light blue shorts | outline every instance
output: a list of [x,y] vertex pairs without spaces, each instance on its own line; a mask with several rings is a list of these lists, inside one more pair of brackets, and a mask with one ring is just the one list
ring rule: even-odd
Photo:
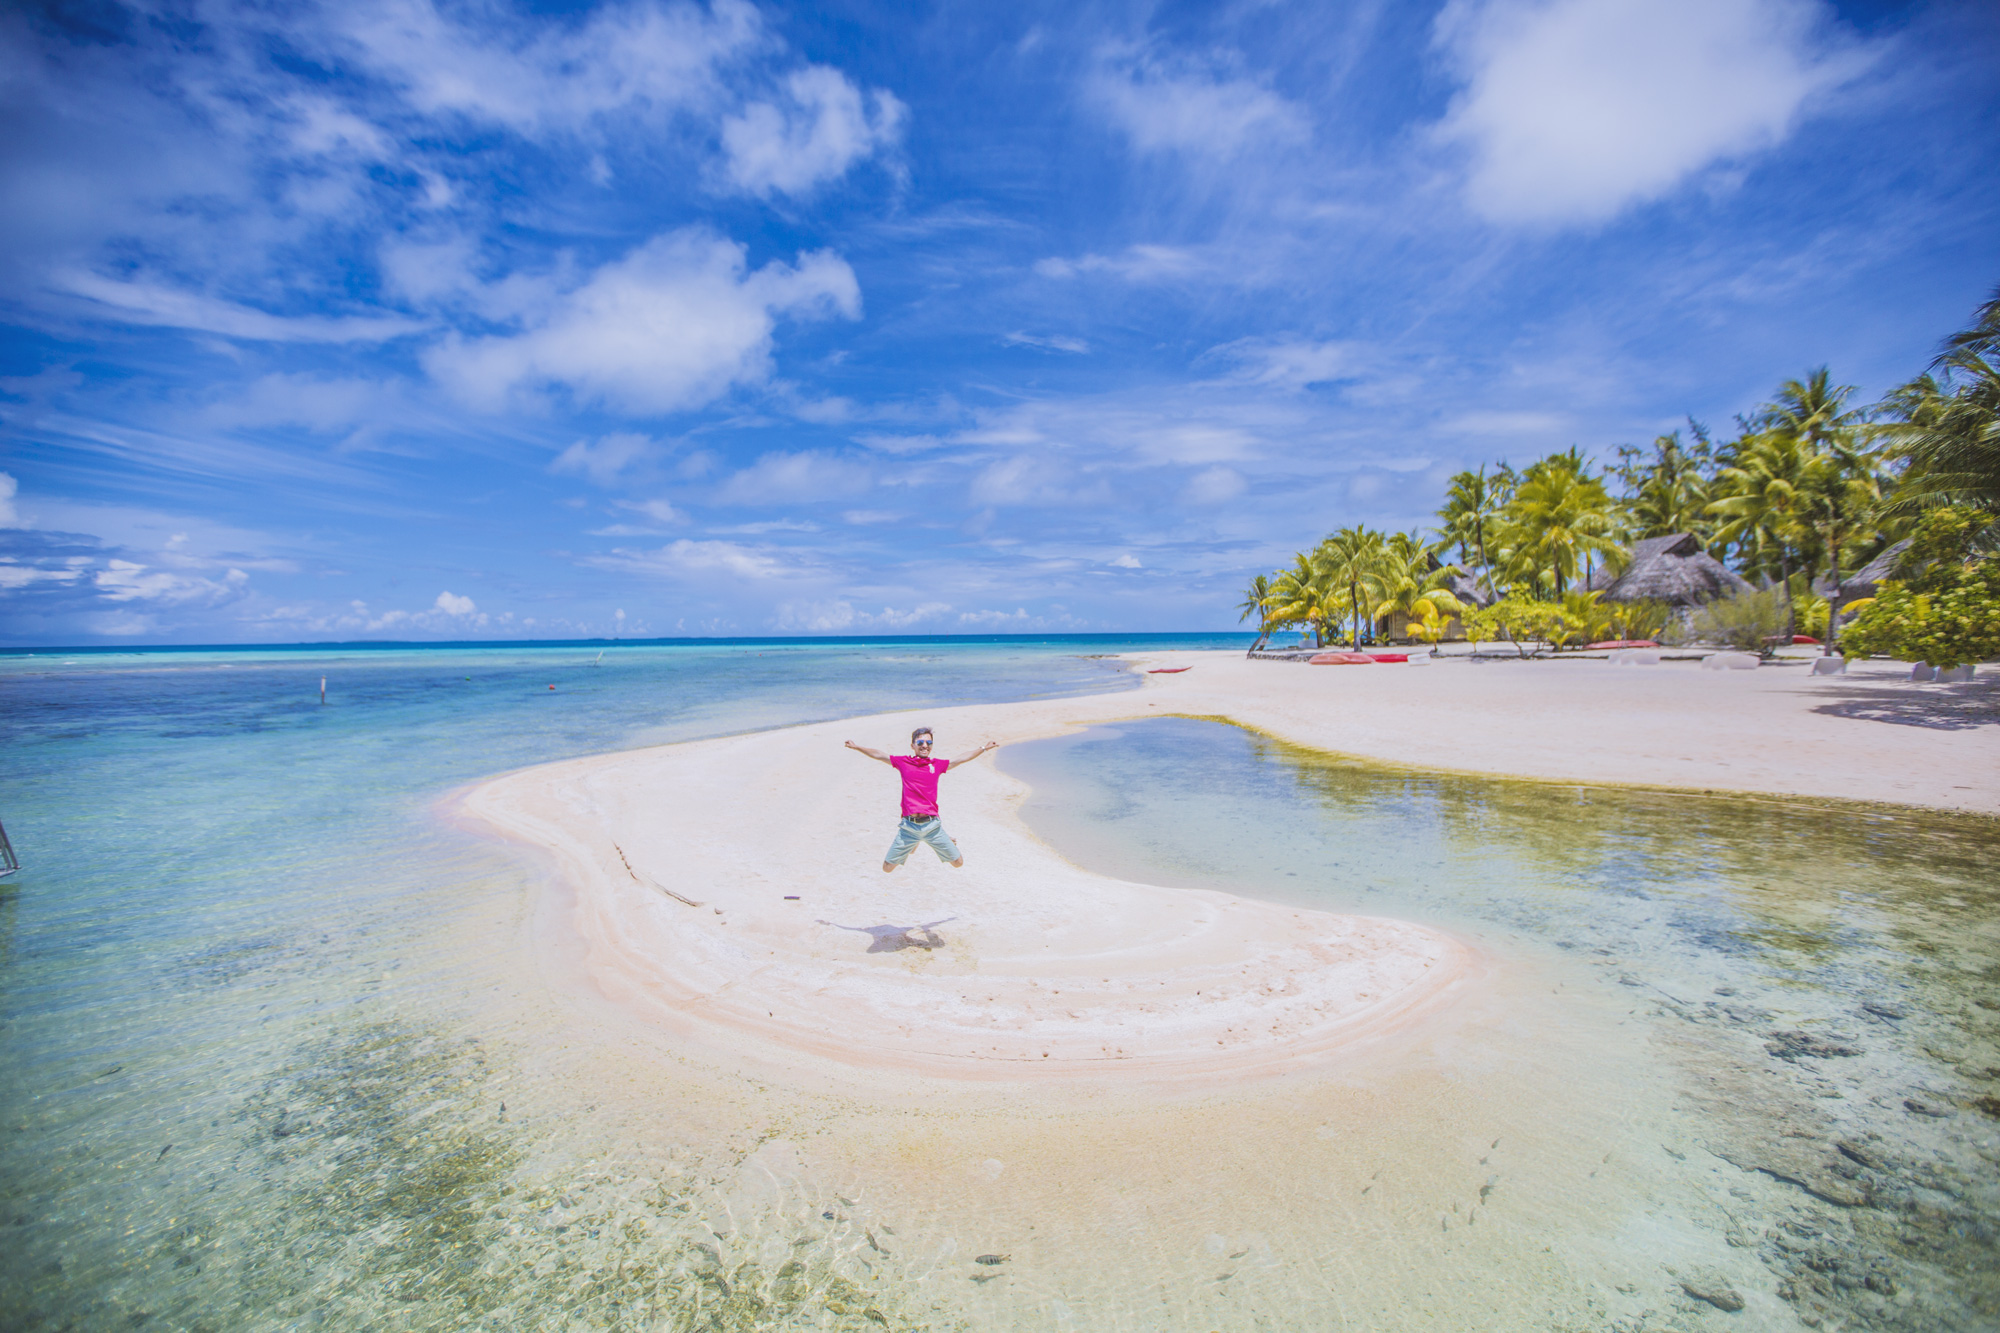
[[894,841],[884,859],[885,864],[902,865],[919,842],[928,843],[943,862],[953,862],[961,859],[961,853],[943,829],[941,819],[934,817],[922,823],[917,823],[908,818],[901,819]]

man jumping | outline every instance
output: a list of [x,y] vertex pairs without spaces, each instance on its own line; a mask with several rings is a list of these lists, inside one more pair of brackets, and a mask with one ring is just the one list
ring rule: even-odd
[[902,777],[901,821],[894,840],[881,866],[886,874],[904,863],[919,841],[928,843],[940,858],[955,868],[964,866],[964,857],[943,829],[938,813],[937,792],[938,779],[949,769],[970,762],[998,746],[990,740],[969,755],[956,760],[934,760],[931,756],[933,739],[930,727],[920,727],[911,734],[911,756],[894,756],[847,740],[845,746],[895,768]]

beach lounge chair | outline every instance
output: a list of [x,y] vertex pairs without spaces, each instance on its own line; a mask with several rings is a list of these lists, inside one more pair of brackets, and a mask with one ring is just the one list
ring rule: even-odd
[[1838,656],[1823,656],[1812,661],[1811,674],[1815,676],[1830,675],[1844,675],[1846,671],[1846,658]]
[[1658,648],[1632,647],[1612,651],[1608,656],[1608,662],[1612,665],[1624,665],[1643,666],[1658,665],[1662,659]]
[[1701,665],[1706,670],[1735,670],[1754,669],[1760,664],[1757,654],[1738,652],[1717,652],[1710,654],[1702,660]]
[[1948,669],[1939,669],[1936,674],[1936,682],[1941,683],[1963,683],[1970,682],[1974,677],[1975,666],[1971,664],[1965,664],[1960,666]]
[[1910,677],[1911,683],[1927,683],[1936,682],[1938,675],[1937,669],[1925,662],[1918,662],[1912,666]]

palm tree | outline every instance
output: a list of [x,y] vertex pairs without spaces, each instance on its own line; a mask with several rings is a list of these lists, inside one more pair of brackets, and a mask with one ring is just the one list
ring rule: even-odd
[[1376,578],[1380,599],[1373,609],[1372,620],[1379,624],[1388,618],[1393,634],[1398,623],[1404,626],[1406,638],[1410,621],[1441,628],[1444,615],[1463,615],[1467,609],[1445,586],[1456,568],[1440,565],[1435,556],[1441,546],[1423,542],[1415,533],[1398,533],[1389,537],[1379,560]]
[[1264,647],[1269,638],[1273,628],[1269,613],[1269,605],[1272,593],[1272,582],[1269,576],[1260,573],[1252,578],[1245,591],[1244,599],[1239,605],[1239,624],[1254,615],[1258,618],[1259,628],[1258,636],[1249,651],[1252,655]]
[[1599,554],[1618,550],[1616,508],[1600,479],[1588,475],[1582,456],[1574,449],[1564,454],[1552,455],[1526,470],[1506,510],[1510,578],[1536,584],[1550,577],[1557,599],[1576,576],[1580,564]]
[[[1807,530],[1802,493],[1810,459],[1802,437],[1783,429],[1752,434],[1737,442],[1735,462],[1721,472],[1717,480],[1718,497],[1707,508],[1723,520],[1714,537],[1719,543],[1736,545],[1745,558],[1746,566],[1768,574],[1775,565],[1789,607],[1793,554]],[[1786,637],[1795,630],[1795,617]]]
[[1844,402],[1854,391],[1853,386],[1831,385],[1828,367],[1823,366],[1809,373],[1806,380],[1788,380],[1783,383],[1773,401],[1764,406],[1758,421],[1766,430],[1777,430],[1802,438],[1811,453],[1823,452],[1844,436],[1851,438],[1852,429],[1862,421],[1863,413],[1841,411]]
[[1802,519],[1821,538],[1826,564],[1829,601],[1827,629],[1823,641],[1823,655],[1832,655],[1837,638],[1840,609],[1841,558],[1844,545],[1871,528],[1882,506],[1881,480],[1867,457],[1850,451],[1830,450],[1808,461],[1801,484]]
[[1706,507],[1710,499],[1709,486],[1698,459],[1682,445],[1680,430],[1655,437],[1653,464],[1642,473],[1627,473],[1637,484],[1627,504],[1631,519],[1631,536],[1642,539],[1691,532],[1701,535],[1708,526]]
[[1458,545],[1461,563],[1465,563],[1468,553],[1476,555],[1481,578],[1489,580],[1491,565],[1488,558],[1486,539],[1488,528],[1499,521],[1516,480],[1511,468],[1502,463],[1491,478],[1484,464],[1476,471],[1462,471],[1450,479],[1444,505],[1437,513],[1443,525],[1441,531],[1446,540]]
[[1316,551],[1313,563],[1324,575],[1328,588],[1345,597],[1350,612],[1351,646],[1358,649],[1364,601],[1371,605],[1379,587],[1380,572],[1386,550],[1383,534],[1360,525],[1338,531],[1324,540]]
[[1303,623],[1313,629],[1316,645],[1324,646],[1327,636],[1327,629],[1336,605],[1329,597],[1329,584],[1325,573],[1316,560],[1302,553],[1295,555],[1294,567],[1279,573],[1272,582],[1268,600],[1270,621],[1273,625]]
[[1885,406],[1903,420],[1883,430],[1894,441],[1893,450],[1910,463],[1895,509],[1962,503],[2000,517],[2000,288],[1993,297],[1978,310],[1974,326],[1950,337],[1930,370],[1893,393]]

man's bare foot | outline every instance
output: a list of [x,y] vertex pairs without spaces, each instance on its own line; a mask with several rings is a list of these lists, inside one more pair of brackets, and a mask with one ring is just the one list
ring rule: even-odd
[[886,862],[882,866],[883,873],[891,873],[897,868],[895,864]]
[[950,863],[953,868],[962,868],[965,863],[964,858],[960,856],[960,858]]

